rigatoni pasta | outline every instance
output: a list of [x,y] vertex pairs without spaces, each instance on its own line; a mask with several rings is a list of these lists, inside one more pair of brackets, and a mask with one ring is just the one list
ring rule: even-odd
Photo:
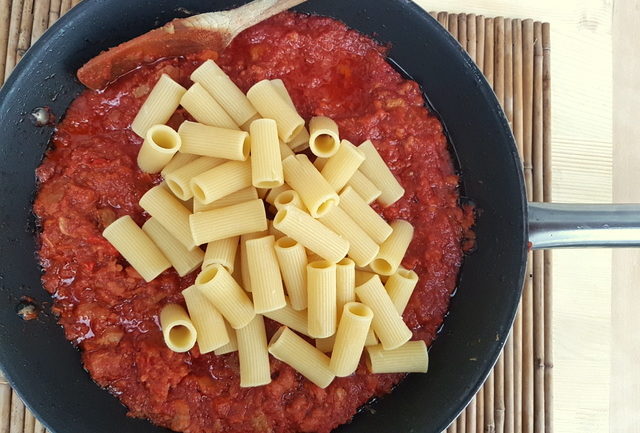
[[161,174],[164,179],[170,173],[194,160],[200,158],[196,155],[188,154],[177,152],[172,158],[168,164],[161,170]]
[[284,325],[275,333],[270,342],[268,348],[269,352],[277,359],[289,365],[313,383],[322,388],[326,388],[333,380],[335,376],[331,370],[329,365],[330,361],[327,356],[290,330]]
[[336,263],[336,299],[337,311],[341,312],[345,304],[356,301],[355,288],[355,264],[353,260],[349,258],[345,258]]
[[339,377],[344,377],[352,374],[356,370],[363,350],[373,317],[373,311],[366,305],[356,302],[350,302],[344,306],[337,331],[331,357],[330,366],[335,375]]
[[191,214],[189,210],[168,191],[163,186],[156,186],[145,193],[140,199],[139,204],[143,209],[153,217],[168,231],[189,250],[196,248],[196,244],[192,236],[189,221]]
[[165,175],[165,180],[172,193],[178,198],[182,200],[187,200],[193,197],[193,192],[191,188],[191,180],[196,176],[223,164],[225,160],[218,158],[206,157],[202,156],[187,163]]
[[207,91],[200,83],[194,83],[186,92],[182,97],[180,103],[197,122],[207,125],[231,129],[239,129],[238,126],[219,103]]
[[191,189],[195,198],[204,204],[208,204],[223,197],[251,186],[251,165],[249,161],[228,161],[207,171],[199,174],[191,179],[190,184]]
[[199,212],[189,216],[189,222],[193,239],[195,243],[199,245],[217,240],[259,231],[263,231],[267,229],[267,224],[266,215],[262,200],[257,199],[230,206],[225,207],[204,212]]
[[264,313],[263,315],[268,318],[288,327],[304,335],[309,336],[308,325],[307,311],[305,310],[298,311],[293,309],[289,301],[288,300],[285,307],[280,309]]
[[226,329],[225,322],[222,316],[217,310],[196,287],[193,285],[182,291],[190,318],[197,332],[197,342],[200,353],[205,354],[220,348],[229,343],[230,339]]
[[253,304],[242,289],[235,281],[224,267],[218,264],[212,264],[198,274],[195,281],[195,285],[200,292],[213,304],[229,323],[232,328],[237,329],[244,327],[252,320],[255,315]]
[[380,247],[380,251],[376,257],[371,263],[370,267],[375,272],[382,275],[391,275],[396,272],[406,252],[413,237],[414,230],[412,225],[408,222],[403,220],[397,220],[391,223],[393,231],[391,234]]
[[291,187],[287,184],[286,183],[270,190],[268,192],[265,196],[264,199],[268,204],[274,205],[276,197],[282,192],[286,191],[291,190]]
[[340,206],[354,221],[358,221],[362,230],[366,232],[376,243],[380,244],[386,240],[391,234],[393,230],[391,226],[378,214],[349,186],[346,186],[340,194]]
[[336,153],[328,159],[321,170],[321,174],[336,191],[340,191],[358,170],[365,158],[363,154],[350,142],[346,140],[342,140]]
[[270,369],[267,340],[263,316],[257,315],[244,327],[236,330],[236,334],[238,347],[238,355],[240,366],[240,387],[252,387],[265,385],[271,382]]
[[336,330],[337,311],[336,306],[336,264],[325,260],[311,262],[307,265],[308,313],[308,326],[309,334],[315,338],[323,338],[328,337],[334,334]]
[[238,349],[236,332],[229,324],[225,319],[224,323],[227,334],[229,338],[229,342],[226,344],[214,350],[214,355],[219,356],[237,351]]
[[429,359],[426,345],[424,341],[421,340],[417,341],[410,341],[395,349],[391,350],[385,350],[382,345],[370,346],[366,348],[366,364],[370,372],[375,373],[405,373],[409,372],[426,373],[428,370]]
[[226,268],[229,273],[233,273],[234,271],[235,258],[237,253],[237,249],[240,237],[238,236],[218,240],[217,241],[209,242],[207,245],[202,264],[202,269],[204,269],[208,266],[215,263],[219,264]]
[[246,96],[220,68],[216,63],[211,60],[207,60],[192,73],[190,77],[193,81],[202,85],[226,111],[236,124],[241,126],[258,113]]
[[268,230],[263,230],[263,231],[244,234],[240,237],[240,252],[241,272],[242,286],[246,292],[252,292],[252,289],[250,275],[248,264],[248,259],[246,247],[246,243],[248,240],[255,239],[269,235]]
[[253,186],[260,188],[274,188],[280,186],[284,183],[284,179],[277,126],[275,121],[271,119],[259,119],[253,121],[250,126],[251,142],[251,168]]
[[181,147],[181,139],[178,133],[168,126],[160,124],[151,126],[147,131],[146,135],[137,157],[137,162],[139,167],[143,172],[150,173],[158,173],[168,164]]
[[276,120],[279,137],[286,143],[290,142],[304,127],[304,120],[297,112],[294,107],[287,102],[279,93],[269,80],[262,80],[251,87],[247,93],[247,97],[262,117]]
[[249,155],[250,149],[250,141],[248,133],[240,130],[217,127],[189,121],[183,121],[178,130],[182,142],[181,152],[185,153],[226,159],[240,161],[246,161]]
[[179,105],[181,98],[186,91],[186,89],[177,83],[166,74],[162,74],[160,78],[156,83],[138,112],[131,125],[131,130],[141,137],[145,137],[148,129],[152,126],[158,124],[165,124],[173,114]]
[[198,248],[188,249],[165,228],[157,219],[152,217],[145,222],[142,229],[162,252],[169,261],[176,271],[181,277],[190,273],[199,267],[203,263],[204,253]]
[[374,315],[372,322],[372,328],[386,350],[394,349],[404,344],[412,337],[412,333],[400,316],[388,295],[378,276],[375,275],[363,284],[356,287],[356,294],[360,301],[369,307],[373,311]]
[[309,131],[310,135],[309,142],[309,146],[312,153],[319,157],[328,158],[336,154],[340,146],[340,143],[338,127],[335,121],[325,116],[316,116],[311,119],[309,125]]
[[282,161],[284,172],[284,179],[300,196],[307,209],[314,218],[322,216],[329,212],[332,208],[338,205],[339,201],[338,195],[316,168],[315,168],[306,155],[301,154],[294,157],[289,157]]
[[197,332],[189,316],[183,307],[177,304],[166,304],[162,309],[160,313],[160,323],[165,343],[172,351],[181,353],[186,352],[192,349],[196,342]]
[[140,227],[133,220],[130,216],[126,215],[116,220],[104,229],[102,234],[142,277],[145,281],[149,282],[171,266],[171,264],[161,251]]
[[276,197],[273,204],[278,211],[286,206],[291,205],[296,207],[302,210],[307,211],[299,195],[296,191],[292,190],[288,190],[280,193]]
[[380,248],[360,227],[341,207],[335,207],[330,212],[319,218],[320,222],[349,242],[348,256],[353,259],[358,266],[366,266],[374,260],[379,252]]
[[194,212],[202,212],[238,204],[248,201],[258,199],[258,194],[257,189],[251,186],[240,190],[223,197],[210,203],[205,204],[194,198],[193,208]]
[[293,239],[289,237],[284,237],[277,240],[274,247],[280,268],[281,273],[290,301],[292,308],[296,310],[303,310],[307,308],[306,267],[308,263],[305,248]]
[[283,308],[286,304],[280,271],[274,247],[274,236],[271,235],[246,241],[247,259],[247,263],[250,275],[254,307],[256,313],[263,313]]
[[367,204],[370,204],[382,195],[382,191],[376,187],[376,185],[367,178],[360,170],[356,170],[348,181],[346,185],[350,186]]
[[357,148],[364,154],[366,159],[361,165],[360,169],[376,186],[382,193],[378,199],[379,202],[385,206],[389,206],[401,198],[404,194],[404,189],[390,170],[370,140],[366,140]]
[[418,280],[418,275],[412,270],[408,270],[400,266],[395,274],[391,275],[385,284],[385,288],[396,308],[398,313],[402,315],[417,284]]
[[274,227],[279,230],[328,261],[336,262],[344,258],[349,248],[349,242],[344,239],[305,212],[293,206],[287,206],[276,213],[274,220]]

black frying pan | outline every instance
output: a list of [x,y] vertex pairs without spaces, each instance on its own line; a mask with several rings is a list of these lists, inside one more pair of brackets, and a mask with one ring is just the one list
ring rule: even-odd
[[[421,85],[446,125],[463,180],[464,195],[472,198],[480,210],[476,227],[478,251],[466,258],[460,277],[458,295],[454,297],[441,334],[431,348],[430,373],[411,376],[391,394],[373,405],[376,410],[360,413],[351,424],[338,429],[344,432],[441,432],[467,404],[490,371],[507,337],[517,306],[523,280],[527,250],[527,206],[520,163],[509,127],[498,103],[479,70],[447,32],[415,4],[405,0],[311,0],[296,10],[334,17],[385,44],[392,43],[390,58]],[[167,431],[142,420],[127,418],[125,408],[113,397],[96,386],[81,366],[78,352],[64,339],[63,332],[49,312],[50,298],[40,285],[40,270],[35,256],[36,246],[35,221],[30,209],[36,188],[34,172],[45,151],[54,126],[35,127],[30,120],[30,112],[37,107],[48,106],[59,117],[83,88],[75,78],[76,69],[100,51],[129,39],[182,15],[236,7],[240,2],[229,0],[86,0],[62,18],[30,49],[0,92],[0,292],[0,366],[29,407],[52,432],[135,433]],[[37,320],[23,321],[15,312],[24,295],[34,298],[43,312]]]

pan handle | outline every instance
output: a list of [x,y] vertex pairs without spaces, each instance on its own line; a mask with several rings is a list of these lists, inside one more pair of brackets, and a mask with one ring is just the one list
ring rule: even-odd
[[531,244],[531,249],[539,249],[577,247],[640,247],[640,204],[569,204],[547,203],[529,203],[528,207],[529,215],[529,240]]

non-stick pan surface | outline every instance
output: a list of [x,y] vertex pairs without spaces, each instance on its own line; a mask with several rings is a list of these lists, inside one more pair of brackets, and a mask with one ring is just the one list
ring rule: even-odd
[[[466,258],[443,331],[431,348],[430,373],[410,376],[390,395],[373,404],[375,411],[364,411],[339,432],[441,432],[466,405],[493,366],[510,328],[520,295],[527,250],[526,207],[520,164],[508,124],[493,94],[476,67],[448,33],[416,5],[406,0],[311,0],[297,10],[334,17],[392,47],[389,57],[421,85],[447,128],[462,175],[464,195],[473,199],[479,209],[476,227],[478,250]],[[145,421],[125,417],[126,409],[113,397],[95,385],[81,366],[78,352],[64,339],[63,332],[50,313],[51,298],[42,288],[36,255],[36,229],[31,207],[36,188],[34,171],[42,159],[54,127],[35,127],[28,114],[36,107],[49,107],[56,116],[62,116],[70,102],[84,89],[75,78],[76,69],[99,52],[160,25],[175,17],[238,6],[238,1],[212,0],[86,0],[62,18],[30,49],[0,92],[0,316],[0,364],[10,382],[44,424],[56,433],[137,433],[166,431]],[[22,296],[34,297],[42,312],[37,320],[24,321],[15,313]]]

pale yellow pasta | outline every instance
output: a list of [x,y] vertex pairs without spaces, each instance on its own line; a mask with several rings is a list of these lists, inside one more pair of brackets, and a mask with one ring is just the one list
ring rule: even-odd
[[309,147],[309,141],[310,135],[306,127],[303,127],[297,135],[291,139],[291,141],[287,144],[293,152],[301,152],[305,150]]
[[177,83],[166,74],[162,74],[160,78],[156,83],[138,112],[131,125],[131,130],[141,137],[145,137],[148,129],[152,126],[158,124],[165,124],[170,118],[180,104],[180,99],[187,90]]
[[366,140],[358,148],[365,156],[365,160],[360,167],[360,171],[372,182],[373,182],[382,193],[378,200],[384,207],[389,206],[397,201],[403,196],[405,191],[388,167],[370,140]]
[[400,266],[395,274],[391,275],[385,284],[385,288],[387,291],[399,314],[402,315],[417,284],[418,280],[418,275],[412,270],[408,270]]
[[250,126],[253,121],[263,118],[258,114],[257,114],[253,116],[242,125],[239,127],[244,131],[249,132],[250,130]]
[[212,169],[199,174],[191,179],[190,186],[194,197],[204,204],[208,204],[223,197],[251,186],[251,163],[248,161],[228,161]]
[[382,193],[376,186],[373,182],[372,182],[358,169],[352,176],[349,180],[346,185],[350,186],[367,204],[370,204],[380,197]]
[[147,131],[146,135],[137,157],[137,164],[142,171],[148,173],[158,173],[168,164],[181,147],[181,139],[178,133],[170,127],[165,125],[160,124],[151,126]]
[[307,311],[303,310],[299,311],[292,308],[288,299],[287,301],[287,305],[283,308],[265,313],[264,316],[290,328],[304,335],[309,336],[308,327]]
[[355,264],[353,260],[349,258],[345,258],[336,263],[336,299],[337,311],[341,312],[345,304],[356,301],[355,290]]
[[290,149],[287,145],[283,143],[279,140],[279,144],[280,154],[281,160],[282,160],[289,156],[294,155],[295,155],[294,151]]
[[165,343],[172,351],[181,353],[186,352],[192,349],[196,342],[197,336],[197,332],[189,316],[184,308],[177,304],[166,304],[162,309],[160,313],[160,322]]
[[145,281],[149,282],[171,266],[171,264],[161,251],[140,227],[133,220],[130,216],[126,215],[116,220],[104,229],[102,234],[142,277]]
[[182,97],[180,103],[193,117],[197,122],[212,126],[231,129],[239,129],[238,126],[219,103],[209,94],[201,84],[195,83],[190,87]]
[[382,345],[370,346],[366,348],[366,364],[370,372],[375,373],[426,373],[428,370],[429,359],[426,345],[424,341],[410,341],[395,349],[391,350],[385,350]]
[[295,105],[284,83],[281,79],[272,79],[274,80],[270,80],[270,81],[274,88],[282,98],[284,100],[292,107],[295,109]]
[[191,188],[191,180],[198,175],[214,168],[224,163],[225,159],[206,157],[202,156],[170,172],[165,176],[165,180],[172,193],[181,200],[187,200],[193,197],[193,192]]
[[409,246],[413,237],[414,229],[412,225],[408,222],[403,220],[396,220],[390,224],[394,232],[381,244],[379,253],[370,265],[371,269],[375,272],[382,275],[391,275],[396,272]]
[[274,188],[283,185],[284,179],[277,128],[275,120],[270,119],[259,119],[252,122],[250,126],[251,144],[251,165],[253,186],[260,188]]
[[[370,279],[376,275],[375,273],[356,269],[355,272],[355,285],[356,287],[365,283]],[[355,292],[355,287],[354,290]]]
[[178,132],[182,140],[181,152],[185,153],[241,161],[246,161],[249,155],[251,145],[248,133],[240,130],[217,127],[189,121],[183,121],[179,128]]
[[189,219],[192,214],[181,202],[162,186],[156,186],[147,191],[140,199],[139,204],[148,214],[157,219],[160,224],[189,250],[196,248],[197,246],[192,236],[190,226]]
[[185,165],[199,158],[197,155],[187,154],[179,152],[174,155],[169,163],[161,170],[161,174],[163,178],[166,178],[168,174]]
[[372,262],[378,253],[380,248],[354,220],[340,207],[336,207],[318,220],[330,229],[338,234],[349,242],[348,256],[359,266],[365,266]]
[[204,269],[208,266],[215,263],[219,264],[225,267],[229,273],[234,273],[234,267],[237,250],[240,237],[238,236],[228,238],[217,240],[218,241],[209,242],[207,245],[202,264],[202,269]]
[[339,204],[339,199],[338,195],[320,173],[309,160],[306,155],[301,154],[294,157],[288,157],[282,161],[284,172],[284,178],[286,183],[299,194],[306,208],[309,209],[311,215],[315,218],[322,216],[329,212],[331,209]]
[[197,332],[197,342],[199,351],[203,354],[211,352],[222,347],[230,342],[223,317],[208,299],[193,285],[182,291],[190,318]]
[[194,248],[190,250],[171,234],[156,218],[152,217],[145,222],[142,229],[162,252],[181,277],[186,275],[198,268],[203,261],[204,254],[200,248]]
[[365,341],[365,346],[371,346],[379,344],[379,342],[372,328],[370,328]]
[[229,338],[229,342],[226,344],[214,350],[214,355],[219,356],[237,351],[238,349],[236,332],[229,324],[225,319],[224,322],[225,328],[227,334]]
[[275,251],[280,268],[281,273],[291,305],[294,310],[303,310],[307,308],[307,300],[306,267],[308,263],[305,248],[293,239],[289,237],[284,237],[277,240],[275,244]]
[[238,125],[242,125],[258,113],[245,95],[216,63],[211,60],[207,60],[194,71],[190,76],[191,80],[202,85],[213,98],[217,101],[233,120]]
[[350,216],[352,220],[357,221],[364,232],[368,234],[376,243],[380,244],[386,240],[391,234],[393,230],[391,226],[377,213],[348,185],[340,194],[340,207]]
[[314,347],[285,326],[283,326],[275,333],[270,342],[268,348],[269,352],[277,359],[287,364],[320,388],[326,388],[333,380],[335,376],[329,366],[330,360],[326,355]]
[[286,191],[291,190],[291,187],[287,184],[286,183],[270,190],[269,191],[264,198],[264,200],[268,203],[272,205],[274,205],[276,197],[282,192]]
[[268,220],[268,230],[269,235],[273,235],[276,241],[277,240],[286,236],[285,234],[281,232],[273,226],[273,222],[272,220]]
[[309,334],[315,338],[323,338],[328,337],[334,334],[336,330],[337,313],[336,304],[336,267],[335,263],[324,260],[311,262],[307,265],[308,315],[308,326]]
[[297,113],[296,109],[283,98],[273,84],[268,80],[262,80],[251,87],[247,93],[247,97],[262,117],[276,120],[279,137],[286,143],[290,142],[304,127],[304,119]]
[[333,349],[333,348],[336,338],[335,334],[329,337],[315,339],[315,347],[323,353],[331,353]]
[[338,150],[334,155],[327,159],[322,168],[321,173],[332,187],[336,191],[340,191],[357,171],[364,160],[364,155],[350,142],[346,140],[342,140]]
[[269,235],[268,230],[256,232],[251,233],[243,234],[240,239],[240,250],[241,270],[241,274],[242,286],[246,292],[252,292],[250,276],[248,265],[248,259],[246,247],[246,243],[248,240],[255,239]]
[[232,274],[231,274],[234,279],[238,284],[242,286],[243,285],[242,276],[242,262],[241,253],[237,252],[234,263],[234,269]]
[[314,161],[313,164],[316,168],[318,171],[322,172],[322,171],[326,164],[328,160],[328,158],[317,157]]
[[356,370],[363,350],[373,317],[373,312],[369,307],[361,303],[355,302],[349,302],[344,306],[338,328],[336,334],[335,341],[332,352],[330,366],[333,372],[339,377],[344,377],[352,374]]
[[242,203],[248,201],[258,199],[257,189],[251,186],[235,192],[223,197],[208,204],[205,204],[194,198],[193,206],[194,212],[202,212]]
[[237,329],[244,327],[252,320],[255,315],[253,304],[246,294],[222,265],[216,264],[212,264],[200,272],[196,278],[195,283],[198,290],[210,301],[229,323],[232,328]]
[[359,300],[373,310],[374,316],[372,322],[372,328],[384,347],[388,350],[397,348],[407,342],[412,336],[412,332],[404,322],[387,293],[378,276],[375,275],[363,284],[356,287],[356,294]]
[[238,355],[240,367],[240,387],[253,387],[265,385],[271,382],[269,356],[264,320],[262,316],[256,315],[247,326],[236,330],[236,334],[238,347]]
[[189,216],[189,222],[193,239],[196,244],[199,245],[217,240],[259,231],[263,231],[267,229],[267,224],[266,215],[262,200],[257,199],[238,204],[208,211],[195,213]]
[[274,227],[276,228],[326,260],[333,262],[337,262],[344,258],[349,248],[349,242],[344,239],[305,212],[293,206],[287,206],[276,213],[274,220]]
[[288,205],[294,206],[302,210],[306,210],[299,195],[296,191],[292,190],[288,190],[280,193],[275,199],[273,204],[278,211]]
[[282,279],[274,247],[275,240],[274,236],[271,235],[251,240],[246,242],[247,260],[250,276],[254,308],[256,312],[262,314],[266,312],[284,308],[286,304]]
[[309,142],[309,146],[312,153],[319,157],[327,158],[331,157],[337,153],[340,146],[339,132],[336,122],[329,118],[324,116],[317,116],[310,119],[309,130],[310,135]]

